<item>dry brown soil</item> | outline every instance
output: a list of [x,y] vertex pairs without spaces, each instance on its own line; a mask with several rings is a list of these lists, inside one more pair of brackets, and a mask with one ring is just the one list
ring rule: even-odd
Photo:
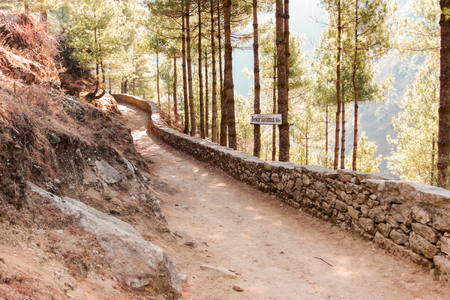
[[[156,138],[146,134],[147,116],[143,112],[122,104],[120,108],[129,121],[137,150],[144,156],[155,162],[151,173],[168,184],[159,194],[166,218],[173,233],[179,228],[189,233],[189,237],[181,238],[171,245],[160,245],[169,252],[179,273],[188,276],[183,288],[183,299],[276,299],[280,300],[309,299],[450,299],[450,287],[434,280],[430,273],[409,261],[393,256],[377,246],[333,225],[314,218],[303,212],[283,204],[279,199],[265,194],[239,181],[208,165],[194,160],[180,151],[164,144]],[[205,264],[230,270],[232,275],[217,271],[200,268]]]

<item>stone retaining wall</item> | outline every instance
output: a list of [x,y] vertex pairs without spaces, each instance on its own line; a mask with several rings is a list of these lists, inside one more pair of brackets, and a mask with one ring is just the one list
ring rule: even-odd
[[397,176],[383,173],[376,174],[360,173],[349,170],[332,170],[316,166],[301,166],[283,162],[266,162],[245,153],[211,143],[199,138],[191,137],[160,124],[158,107],[152,103],[132,96],[122,95],[119,99],[130,103],[143,102],[139,106],[151,105],[153,111],[152,124],[149,129],[155,135],[168,144],[191,155],[198,160],[208,163],[219,168],[230,175],[264,192],[276,195],[294,208],[300,209],[347,230],[352,230],[365,238],[373,241],[396,255],[409,258],[418,264],[431,269],[442,280],[450,280],[450,190],[399,180]]

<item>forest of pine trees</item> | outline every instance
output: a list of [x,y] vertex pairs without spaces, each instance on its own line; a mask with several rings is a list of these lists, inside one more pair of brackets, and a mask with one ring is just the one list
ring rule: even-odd
[[[290,29],[290,21],[297,14],[291,10],[289,0],[242,1],[238,0],[52,0],[2,1],[0,5],[4,9],[24,11],[35,14],[46,24],[48,31],[59,37],[62,45],[81,68],[89,70],[110,93],[128,93],[156,101],[170,124],[187,134],[208,139],[215,143],[252,154],[264,160],[290,161],[302,165],[318,165],[333,169],[350,169],[363,172],[379,172],[383,160],[387,162],[387,169],[405,179],[447,187],[450,150],[449,132],[450,128],[449,46],[450,40],[449,0],[402,0],[397,4],[389,0],[317,0],[317,4],[326,12],[326,19],[317,21],[323,28],[322,35],[311,53],[303,50],[307,37]],[[236,93],[233,75],[233,57],[239,50],[253,50],[253,70],[245,72],[254,83],[248,96]],[[384,141],[390,145],[390,152],[383,157],[377,153],[377,145],[372,135],[378,128],[360,130],[365,118],[379,118],[374,128],[389,123],[393,131],[383,133]],[[282,114],[282,125],[250,125],[250,114]],[[387,61],[399,69],[396,79],[385,72]],[[361,107],[370,104],[376,105],[370,116],[360,116]],[[394,116],[380,117],[389,107]]]

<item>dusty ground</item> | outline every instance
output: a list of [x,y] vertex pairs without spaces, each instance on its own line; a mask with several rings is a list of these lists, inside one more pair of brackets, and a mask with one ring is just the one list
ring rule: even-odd
[[[147,120],[146,114],[127,105],[118,106],[128,119],[137,150],[155,162],[151,173],[167,183],[159,196],[162,202],[162,208],[173,234],[179,234],[178,241],[164,247],[172,257],[179,273],[186,274],[187,280],[184,286],[183,299],[352,299],[450,299],[450,287],[433,280],[429,272],[411,262],[391,255],[371,243],[329,224],[313,218],[307,214],[282,204],[279,200],[254,189],[205,164],[199,162],[145,133]],[[203,264],[231,271],[224,272],[201,268]],[[190,235],[183,236],[183,230]]]

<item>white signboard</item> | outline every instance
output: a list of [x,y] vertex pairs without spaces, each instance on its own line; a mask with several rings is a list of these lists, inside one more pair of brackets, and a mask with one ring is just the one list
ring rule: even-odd
[[282,123],[282,115],[280,114],[252,114],[251,116],[251,120],[250,124],[263,125],[281,125]]

